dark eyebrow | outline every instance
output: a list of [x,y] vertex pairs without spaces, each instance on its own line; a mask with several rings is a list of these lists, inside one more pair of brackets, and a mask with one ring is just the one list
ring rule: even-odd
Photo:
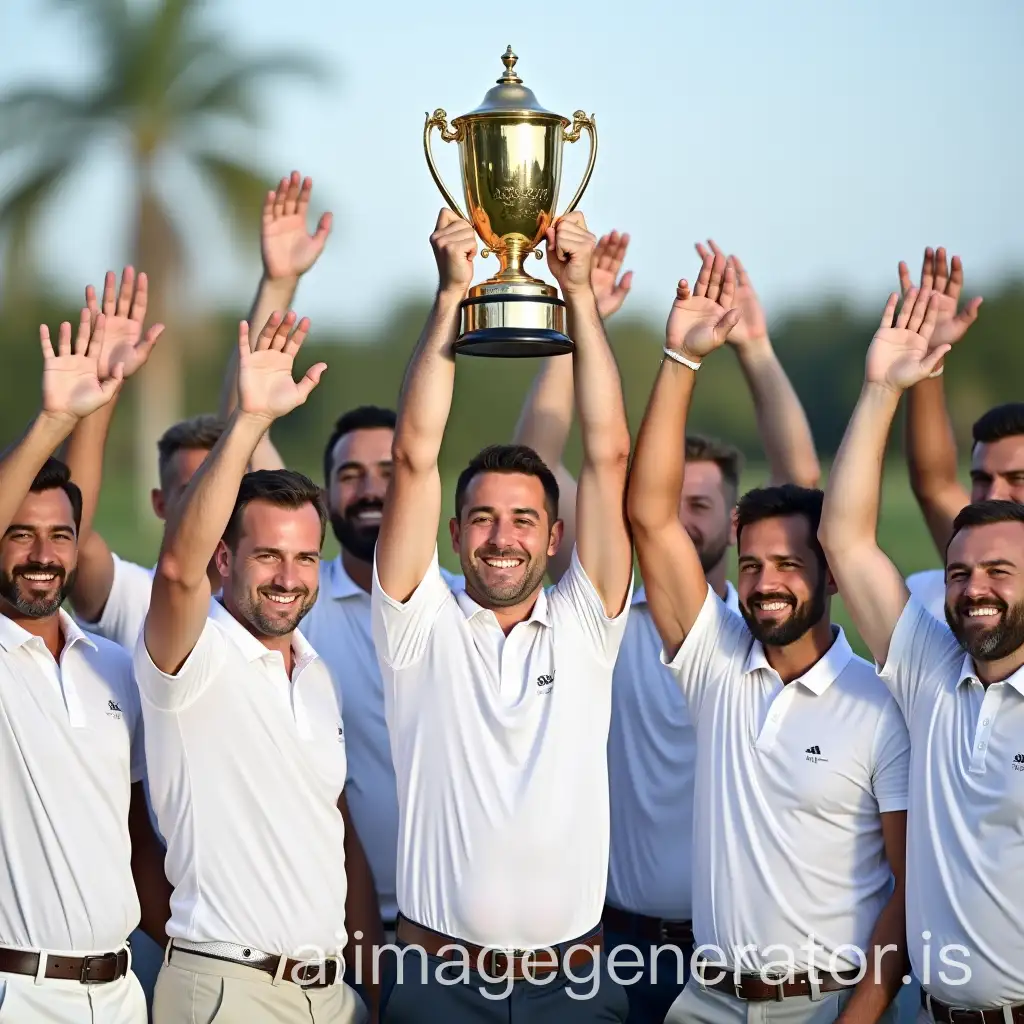
[[[345,470],[352,468],[362,469],[367,464],[354,460],[350,460],[338,465],[335,470],[335,475],[339,474]],[[373,464],[380,466],[393,464],[393,458],[388,458],[380,460]]]
[[[13,523],[8,526],[5,534],[18,531],[37,533],[45,531],[47,528],[43,528],[43,531],[37,525]],[[68,532],[74,534],[75,530],[73,524],[60,524],[48,528],[50,532]]]
[[[252,554],[256,555],[261,554],[269,554],[283,558],[284,553],[279,549],[268,547],[258,547],[253,549]],[[320,553],[318,549],[317,551],[307,551],[299,552],[299,556],[315,557],[319,557]]]
[[[977,567],[986,569],[1000,567],[1017,568],[1016,564],[1010,560],[1006,559],[992,559],[977,563]],[[970,571],[971,567],[963,563],[958,562],[949,564],[946,569],[947,573],[955,569],[959,570]]]
[[[531,516],[539,520],[540,516],[538,511],[528,507],[520,507],[511,509],[512,515],[524,515]],[[496,509],[491,506],[474,506],[467,511],[465,515],[470,516],[480,512],[492,515],[496,515]]]

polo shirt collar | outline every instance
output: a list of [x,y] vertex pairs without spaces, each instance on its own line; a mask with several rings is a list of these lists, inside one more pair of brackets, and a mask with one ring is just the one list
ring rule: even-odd
[[[223,606],[219,599],[212,602],[210,615],[232,639],[248,662],[260,660],[273,652],[263,644]],[[299,629],[293,631],[291,647],[295,658],[293,676],[319,657],[309,642]]]
[[358,596],[367,596],[365,591],[354,582],[345,569],[342,560],[340,553],[336,558],[330,561],[326,566],[324,588],[331,599],[342,600]]
[[[969,654],[965,654],[957,686],[975,680],[980,681],[974,666],[973,660]],[[1024,697],[1024,665],[1002,682],[1014,688],[1019,693]]]
[[[0,614],[0,647],[9,652],[22,646],[37,636],[31,633],[6,616]],[[78,625],[73,618],[61,608],[58,612],[60,627],[65,643],[65,651],[77,642],[81,642],[97,651],[96,643]]]
[[[853,652],[841,627],[833,625],[834,642],[826,653],[800,677],[792,681],[802,685],[817,696],[821,696],[846,668],[853,656]],[[760,669],[774,671],[767,660],[761,641],[754,640],[744,667],[744,673],[750,673]]]
[[[546,627],[551,625],[548,598],[545,589],[541,587],[535,604],[527,622],[536,622]],[[466,593],[464,589],[452,592],[467,620],[469,620],[479,614],[492,611],[478,604]]]

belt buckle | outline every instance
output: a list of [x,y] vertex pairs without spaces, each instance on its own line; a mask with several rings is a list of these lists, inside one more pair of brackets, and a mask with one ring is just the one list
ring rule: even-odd
[[[339,962],[335,956],[321,961],[308,961],[303,963],[292,972],[293,976],[291,980],[301,987],[327,987],[332,986],[337,982]],[[323,981],[317,976],[323,971]]]
[[763,970],[759,972],[759,979],[764,981],[766,984],[775,986],[774,1002],[783,1002],[785,998],[784,989],[784,985],[789,975],[789,971],[781,969]]
[[984,1024],[984,1011],[980,1009],[960,1006],[950,1006],[947,1010],[947,1015],[949,1024]]
[[658,926],[658,933],[661,941],[679,945],[686,934],[686,922],[684,921],[661,919]]
[[109,952],[103,954],[83,957],[82,963],[82,967],[79,980],[81,984],[86,985],[104,983],[100,979],[94,980],[90,977],[90,971],[94,965],[102,965],[110,963],[114,963],[114,973],[116,977],[119,954],[115,952]]
[[517,948],[496,948],[491,951],[492,966],[496,969],[490,972],[493,975],[504,975],[506,971],[497,969],[498,957],[504,957],[506,970],[510,968],[514,971],[515,960],[519,960],[528,962],[532,956],[533,951],[529,949]]

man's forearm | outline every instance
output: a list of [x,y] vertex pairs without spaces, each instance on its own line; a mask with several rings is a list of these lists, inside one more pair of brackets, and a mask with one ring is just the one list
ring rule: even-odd
[[685,435],[688,412],[697,372],[665,357],[657,376],[639,432],[633,458],[628,491],[629,518],[634,528],[656,530],[677,519],[685,466]]
[[198,585],[206,576],[208,565],[226,528],[235,504],[240,484],[257,444],[269,425],[268,420],[236,410],[225,432],[192,479],[176,516],[168,524],[160,559],[162,571],[184,586]]
[[575,403],[579,419],[585,460],[595,463],[629,455],[629,434],[619,372],[605,335],[603,323],[598,312],[596,300],[590,291],[578,296],[567,296],[568,330],[574,342],[572,369]]
[[29,490],[35,477],[46,461],[68,436],[75,424],[75,418],[63,415],[40,412],[30,425],[19,441],[9,448],[0,461],[0,537],[6,532]]
[[80,544],[91,532],[101,491],[105,450],[114,411],[118,400],[116,396],[112,401],[91,415],[78,422],[67,441],[64,452],[64,460],[70,469],[72,481],[79,487],[82,494],[82,511],[79,538]]
[[394,444],[397,457],[405,458],[419,470],[436,464],[450,412],[454,388],[455,364],[452,346],[456,338],[459,321],[459,306],[463,295],[450,291],[438,291],[426,324],[409,363],[403,383]]
[[571,427],[574,401],[573,358],[570,354],[545,359],[527,398],[515,430],[514,443],[526,445],[536,451],[547,465],[554,468],[561,463]]
[[778,484],[789,482],[808,487],[817,487],[820,477],[820,468],[809,423],[799,398],[769,341],[766,337],[762,342],[753,342],[737,347],[737,356],[753,399],[758,428],[769,464],[772,482]]
[[853,994],[837,1020],[847,1024],[875,1024],[902,988],[902,980],[909,966],[906,950],[905,907],[905,890],[898,885],[879,915],[872,933],[870,950],[865,951],[866,967],[864,976],[854,990]]
[[886,443],[901,395],[887,387],[865,382],[842,443],[831,468],[824,503],[820,535],[827,548],[833,551],[853,543],[874,539],[876,535]]

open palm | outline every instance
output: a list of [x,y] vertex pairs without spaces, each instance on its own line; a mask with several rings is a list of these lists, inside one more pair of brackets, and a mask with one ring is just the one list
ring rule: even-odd
[[736,270],[736,285],[734,302],[740,313],[740,320],[730,332],[727,341],[734,346],[741,346],[753,341],[763,340],[769,336],[763,308],[746,270],[739,258],[735,256],[728,257],[713,239],[709,239],[707,248],[699,242],[695,247],[702,260],[707,259],[710,251],[712,259],[719,258],[728,259]]
[[591,273],[591,283],[597,303],[599,315],[604,319],[610,316],[620,308],[629,292],[632,281],[632,270],[618,277],[628,248],[630,238],[629,234],[612,231],[609,235],[605,235],[600,238],[594,251]]
[[[932,347],[945,344],[952,346],[960,340],[977,317],[982,301],[980,297],[971,298],[961,311],[957,311],[964,280],[962,262],[959,256],[954,255],[947,265],[947,252],[942,246],[933,251],[930,247],[925,249],[920,282],[920,291],[934,291],[937,303],[936,325],[931,338]],[[906,263],[901,261],[898,270],[902,294],[906,295],[912,287],[909,269]]]
[[42,398],[43,410],[49,413],[68,416],[80,419],[88,416],[109,402],[121,385],[122,368],[116,365],[112,374],[105,376],[99,372],[97,335],[101,342],[104,325],[102,314],[94,331],[89,310],[83,309],[73,349],[71,338],[71,324],[67,322],[61,324],[58,337],[58,348],[55,354],[51,341],[49,329],[46,325],[40,325],[40,338],[43,357]]
[[681,280],[670,312],[666,329],[666,344],[668,348],[699,359],[721,346],[739,319],[741,313],[734,306],[736,277],[734,266],[723,257],[709,253],[703,259],[702,266],[692,292],[686,280]]
[[938,313],[938,298],[935,294],[911,289],[906,296],[900,313],[896,317],[897,294],[891,295],[883,313],[881,323],[873,338],[866,357],[866,380],[902,392],[929,376],[950,347],[948,343],[939,346],[933,345],[931,340]]
[[106,273],[101,310],[95,289],[91,285],[86,288],[86,300],[94,325],[102,310],[105,318],[105,332],[97,353],[99,374],[102,379],[110,375],[112,366],[122,365],[125,380],[131,376],[146,363],[164,328],[163,324],[155,324],[142,336],[148,301],[148,279],[145,273],[140,273],[136,281],[134,269],[129,265],[123,270],[120,290],[116,289],[116,278],[113,272]]
[[263,258],[266,274],[272,279],[279,279],[297,277],[309,270],[323,250],[331,227],[332,215],[328,212],[322,216],[314,234],[310,235],[306,229],[312,184],[311,178],[300,179],[298,172],[293,172],[290,178],[282,178],[277,190],[268,192],[264,202],[261,237]]
[[240,324],[239,339],[239,374],[238,379],[239,407],[242,412],[271,420],[285,415],[304,403],[326,369],[326,363],[314,364],[298,382],[293,379],[294,361],[309,328],[309,320],[304,318],[296,324],[296,316],[292,312],[283,317],[275,312],[268,321],[256,342],[254,349],[250,350],[248,325],[244,321]]

